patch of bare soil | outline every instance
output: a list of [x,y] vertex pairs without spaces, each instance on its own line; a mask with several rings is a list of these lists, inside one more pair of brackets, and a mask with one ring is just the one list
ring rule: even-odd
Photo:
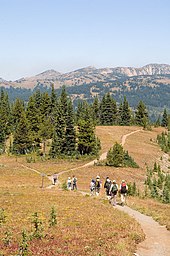
[[141,226],[146,236],[146,238],[143,242],[138,245],[138,249],[134,255],[143,256],[169,256],[170,254],[170,233],[166,228],[165,226],[161,226],[155,221],[150,217],[140,213],[137,211],[130,208],[126,206],[122,207],[123,206],[117,206],[115,207],[135,218]]

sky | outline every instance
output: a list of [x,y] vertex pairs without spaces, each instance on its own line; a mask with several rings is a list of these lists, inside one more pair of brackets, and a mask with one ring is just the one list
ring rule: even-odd
[[125,66],[132,67],[140,67],[151,63],[170,64],[170,1],[168,0],[0,0],[0,77],[7,80],[15,80],[24,77],[33,76],[46,70],[53,69],[59,72],[64,73],[72,71],[83,67],[92,66],[97,68]]

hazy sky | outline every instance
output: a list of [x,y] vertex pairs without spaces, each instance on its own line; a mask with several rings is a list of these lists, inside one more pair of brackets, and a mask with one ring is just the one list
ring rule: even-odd
[[170,0],[0,0],[0,77],[9,80],[14,80],[19,78],[37,74],[48,69],[54,69],[60,72],[68,72],[83,67],[90,66],[94,66],[98,68],[105,67],[130,66],[140,67],[150,63],[163,63],[170,64]]

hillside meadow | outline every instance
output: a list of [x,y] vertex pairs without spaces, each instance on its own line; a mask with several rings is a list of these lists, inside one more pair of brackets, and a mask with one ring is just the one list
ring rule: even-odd
[[[117,180],[118,184],[124,179],[128,182],[136,182],[137,188],[143,191],[146,172],[146,165],[153,166],[154,162],[161,158],[163,153],[159,148],[156,142],[156,136],[162,132],[163,128],[154,128],[150,131],[139,131],[127,137],[125,142],[124,147],[135,160],[141,168],[116,168],[105,166],[89,166],[83,167],[89,160],[50,160],[44,161],[35,158],[35,163],[28,163],[25,157],[17,157],[4,155],[0,155],[0,204],[5,216],[5,221],[2,221],[2,216],[0,216],[0,255],[8,256],[11,255],[19,255],[19,245],[23,244],[21,233],[24,229],[27,234],[28,255],[54,256],[61,255],[75,255],[79,256],[83,255],[104,256],[110,255],[121,256],[125,254],[128,256],[132,255],[135,250],[138,243],[144,239],[144,234],[138,223],[132,218],[109,204],[105,196],[104,188],[102,187],[100,197],[89,197],[89,186],[91,179],[96,177],[96,175],[100,175],[103,184],[106,176]],[[128,205],[152,216],[162,224],[170,228],[170,209],[169,205],[161,204],[153,200],[134,197],[129,197],[127,201]],[[96,128],[96,134],[100,138],[102,147],[101,154],[107,151],[116,142],[121,143],[123,135],[128,134],[139,129],[139,127],[124,127],[108,126]],[[71,175],[75,175],[78,179],[78,191],[67,191],[62,189],[62,185]],[[42,233],[42,238],[38,239],[32,235],[34,232],[33,215],[38,212],[38,217],[43,228],[40,232]],[[50,178],[53,173],[59,173],[65,171],[59,178],[60,184],[52,187]],[[57,224],[51,227],[49,225],[52,207],[55,208]],[[43,178],[42,173],[48,175]]]

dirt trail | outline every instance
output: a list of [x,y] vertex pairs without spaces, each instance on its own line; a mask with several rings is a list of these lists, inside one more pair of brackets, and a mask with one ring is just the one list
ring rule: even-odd
[[134,255],[143,256],[170,256],[170,233],[165,227],[160,225],[150,217],[145,215],[126,206],[122,207],[123,206],[117,206],[115,207],[122,211],[135,218],[141,226],[146,236],[146,238],[143,242],[138,245],[138,249]]
[[[150,217],[143,214],[126,206],[123,207],[118,205],[116,207],[117,209],[126,213],[134,218],[141,226],[146,236],[146,238],[143,242],[138,245],[136,253],[134,253],[134,255],[139,256],[170,256],[170,232],[168,231],[167,230],[165,226],[160,225]],[[68,170],[57,173],[58,177],[67,172],[94,165],[94,163],[98,160],[96,159],[82,166],[76,167],[73,169]],[[128,134],[122,136],[121,146],[122,145],[123,147],[126,141],[127,137],[137,132],[141,132],[142,130],[143,129],[139,129]],[[107,155],[107,151],[100,156],[100,160],[104,160]],[[34,169],[27,167],[23,165],[23,167],[25,167],[39,174],[40,174],[40,172]],[[52,176],[50,177],[46,176],[51,180],[52,180]],[[83,194],[87,194],[87,193],[80,191]],[[48,187],[49,188],[53,187],[53,185]]]

